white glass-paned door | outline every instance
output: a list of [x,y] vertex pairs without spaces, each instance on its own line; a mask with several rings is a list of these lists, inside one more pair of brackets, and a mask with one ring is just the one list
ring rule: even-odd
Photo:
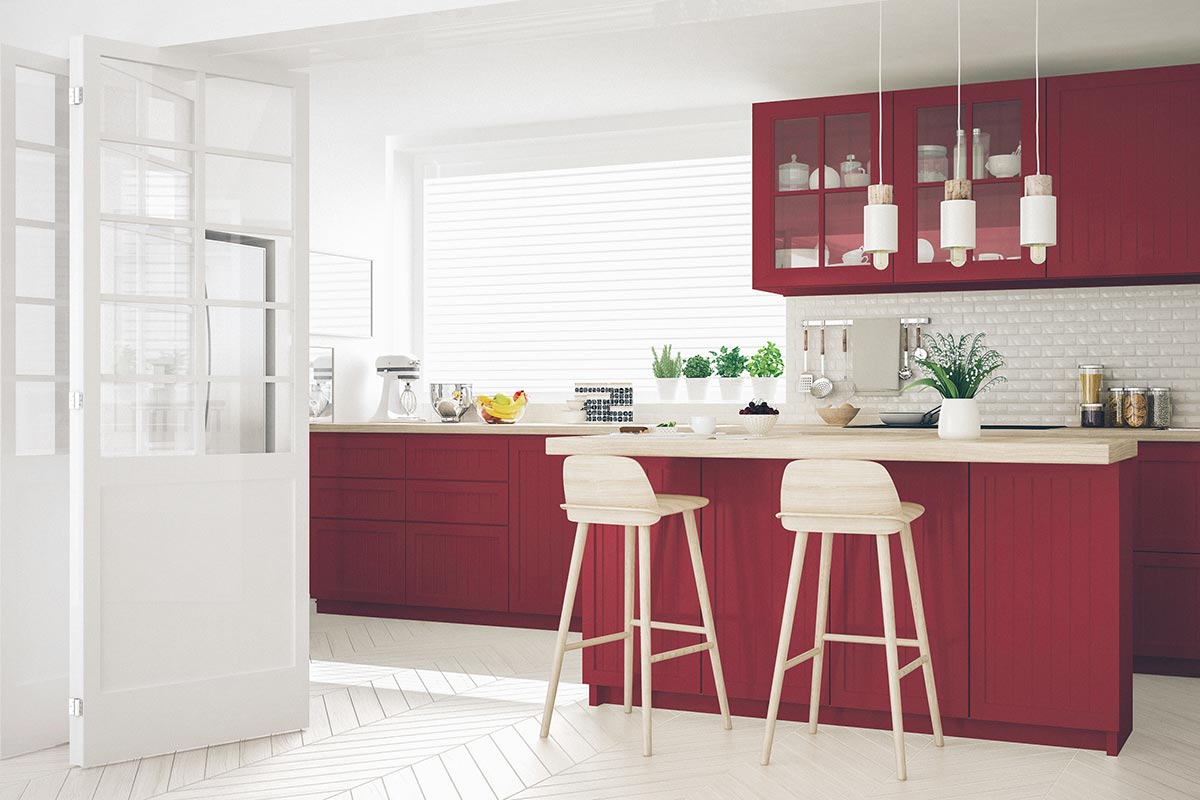
[[82,601],[72,621],[72,692],[84,701],[84,715],[71,723],[72,761],[88,765],[297,729],[307,718],[307,442],[303,393],[294,390],[295,375],[306,375],[307,312],[307,103],[304,77],[222,60],[219,66],[160,51],[86,37],[76,42],[70,68],[85,97],[73,121],[73,351],[72,386],[85,397],[72,426],[72,478],[78,494],[72,516],[73,586]]
[[63,743],[67,737],[67,721],[61,710],[68,691],[68,512],[68,226],[69,133],[67,61],[0,46],[0,758]]

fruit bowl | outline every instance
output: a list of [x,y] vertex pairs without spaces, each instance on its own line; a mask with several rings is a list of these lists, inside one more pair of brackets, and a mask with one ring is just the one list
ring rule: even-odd
[[478,395],[475,399],[475,408],[481,420],[489,424],[513,424],[517,422],[524,416],[528,402],[526,393],[522,391],[516,391],[511,396],[501,393],[490,395]]
[[747,406],[739,411],[739,420],[751,436],[759,437],[767,435],[777,422],[779,417],[779,411],[762,400],[752,400]]
[[838,427],[844,427],[853,420],[861,409],[845,404],[837,407],[830,406],[826,407],[818,407],[816,410],[818,414],[826,424]]

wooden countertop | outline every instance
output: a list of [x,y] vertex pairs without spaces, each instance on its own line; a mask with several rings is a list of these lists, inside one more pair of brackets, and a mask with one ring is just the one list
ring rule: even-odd
[[1137,456],[1138,443],[1136,437],[1065,434],[1061,431],[985,431],[980,439],[964,441],[941,440],[935,430],[838,429],[799,426],[777,428],[767,437],[752,438],[731,433],[703,439],[689,434],[659,435],[610,435],[555,437],[547,440],[547,454],[599,454],[644,457],[660,456],[702,458],[767,459],[835,458],[901,461],[1058,464],[1107,465]]
[[547,423],[525,422],[510,424],[488,424],[476,421],[455,423],[421,422],[310,423],[309,432],[370,433],[522,435],[561,436],[604,434],[618,431],[621,426],[617,424],[597,423]]

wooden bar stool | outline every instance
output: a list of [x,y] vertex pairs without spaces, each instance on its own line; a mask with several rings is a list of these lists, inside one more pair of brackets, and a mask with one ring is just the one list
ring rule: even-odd
[[[906,779],[900,680],[918,668],[922,669],[936,746],[944,743],[910,523],[925,513],[922,505],[900,501],[893,481],[883,465],[868,461],[806,460],[789,463],[782,478],[780,519],[784,528],[796,532],[773,678],[761,764],[769,764],[785,671],[807,660],[813,659],[809,723],[809,733],[816,733],[825,645],[829,641],[883,645],[885,650],[898,779]],[[884,631],[883,637],[826,633],[833,534],[872,535],[876,536]],[[822,532],[814,647],[791,658],[788,654],[808,533]],[[917,639],[897,639],[895,622],[889,537],[899,532]],[[918,648],[919,657],[900,667],[897,650],[899,646]]]
[[[641,466],[632,458],[598,455],[575,455],[565,459],[563,477],[566,502],[561,506],[577,526],[540,733],[542,739],[548,736],[565,651],[624,640],[624,712],[632,712],[633,664],[633,626],[640,627],[641,690],[644,756],[652,754],[651,699],[651,664],[708,650],[725,729],[732,727],[694,511],[708,505],[708,499],[698,496],[655,494]],[[567,638],[589,525],[623,525],[625,533],[624,610],[624,630],[568,644]],[[673,514],[682,514],[702,618],[703,626],[651,621],[650,526]],[[655,629],[702,634],[705,642],[656,654],[651,653],[651,631]],[[634,618],[635,528],[636,527],[640,618]]]

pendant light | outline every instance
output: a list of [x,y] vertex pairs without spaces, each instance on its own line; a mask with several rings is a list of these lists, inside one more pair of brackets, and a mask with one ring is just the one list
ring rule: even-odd
[[894,186],[883,183],[883,115],[882,82],[883,0],[879,4],[878,56],[879,138],[879,148],[876,155],[879,183],[868,188],[868,203],[863,209],[864,240],[863,251],[871,254],[875,269],[883,271],[889,266],[889,255],[898,251],[898,208],[893,204]]
[[952,265],[958,268],[966,263],[968,251],[976,247],[976,207],[971,195],[971,182],[965,175],[965,158],[966,138],[961,123],[961,64],[962,60],[961,37],[961,0],[957,2],[957,127],[953,179],[945,181],[945,193],[940,210],[941,229],[940,236],[941,247],[950,250]]
[[1040,0],[1035,0],[1035,133],[1037,174],[1026,176],[1024,183],[1025,193],[1020,202],[1020,246],[1030,248],[1030,259],[1035,264],[1043,264],[1046,259],[1046,248],[1056,244],[1056,226],[1057,206],[1056,199],[1052,192],[1052,176],[1041,174],[1040,155],[1040,66],[1039,62],[1040,36]]

